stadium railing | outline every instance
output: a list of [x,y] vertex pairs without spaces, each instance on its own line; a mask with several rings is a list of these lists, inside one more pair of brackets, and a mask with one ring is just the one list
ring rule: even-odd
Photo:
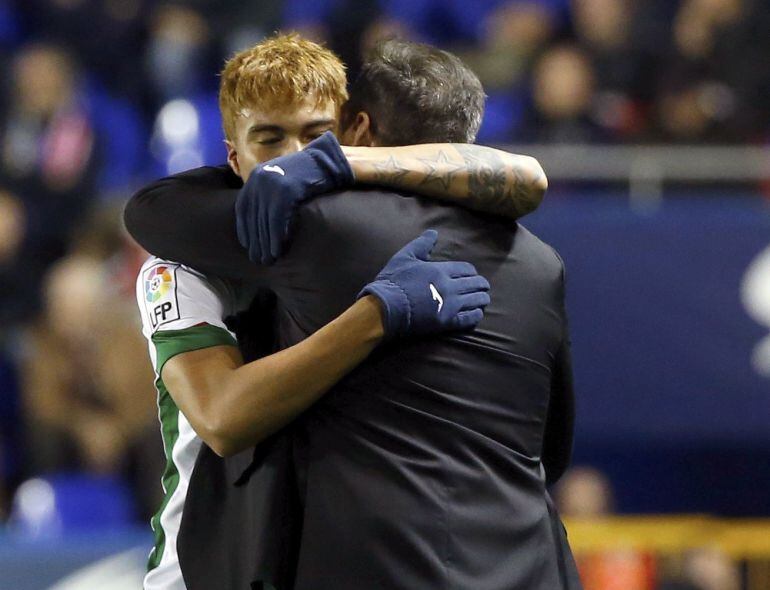
[[713,145],[709,146],[687,145],[618,145],[516,144],[499,147],[510,152],[530,155],[540,160],[550,181],[562,181],[572,183],[621,183],[627,185],[631,202],[649,203],[662,199],[664,184],[758,184],[770,181],[770,147],[755,145]]

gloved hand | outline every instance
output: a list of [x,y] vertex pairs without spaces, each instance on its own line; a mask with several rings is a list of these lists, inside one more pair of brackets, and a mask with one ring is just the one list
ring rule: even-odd
[[488,280],[478,274],[474,266],[468,262],[446,261],[430,261],[430,254],[436,243],[439,234],[434,230],[427,230],[419,237],[409,243],[394,255],[372,283],[365,286],[357,298],[371,294],[379,299],[384,309],[385,339],[408,335],[415,335],[474,328],[483,318],[483,308],[490,303]]
[[272,264],[283,252],[288,240],[292,218],[298,205],[309,198],[352,185],[354,180],[353,172],[335,136],[330,132],[325,132],[322,136],[311,142],[302,151],[268,161],[256,167],[237,196],[235,208],[237,236],[242,246],[247,249],[250,260],[255,263]]

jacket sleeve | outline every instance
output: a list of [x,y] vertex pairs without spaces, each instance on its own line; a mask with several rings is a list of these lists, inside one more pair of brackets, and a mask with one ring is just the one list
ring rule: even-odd
[[155,256],[176,261],[206,273],[234,279],[253,277],[255,267],[250,262],[246,253],[237,240],[234,206],[242,182],[227,166],[200,168],[162,179],[142,189],[132,196],[125,208],[124,219],[127,231],[142,247]]
[[570,464],[573,447],[575,412],[575,404],[569,331],[564,300],[564,275],[562,262],[561,290],[561,312],[563,320],[562,339],[555,356],[552,374],[550,398],[543,445],[542,460],[546,474],[546,483],[551,486],[558,481]]

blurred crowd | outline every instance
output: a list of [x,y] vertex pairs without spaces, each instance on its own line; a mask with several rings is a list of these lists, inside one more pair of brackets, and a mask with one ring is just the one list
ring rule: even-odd
[[157,504],[162,457],[155,414],[153,376],[136,319],[132,282],[145,254],[128,239],[120,224],[120,208],[130,192],[149,179],[206,163],[221,163],[225,157],[216,98],[218,69],[225,57],[276,30],[297,30],[334,48],[355,76],[367,48],[381,38],[396,35],[432,43],[460,54],[482,78],[489,99],[479,142],[687,142],[767,142],[770,125],[770,13],[762,0],[274,0],[0,0],[0,71],[7,82],[0,93],[0,523],[14,513],[11,498],[21,482],[38,475],[73,474],[96,486],[113,480],[132,489],[130,517],[143,522]]
[[[723,551],[712,544],[713,540],[705,538],[701,540],[702,546],[693,548],[684,554],[657,555],[651,552],[637,550],[623,545],[628,541],[616,533],[617,548],[610,550],[575,551],[575,557],[584,590],[740,590],[745,587],[743,567]],[[553,493],[561,516],[569,521],[581,521],[595,524],[617,513],[611,482],[599,470],[583,466],[575,466],[566,472]]]

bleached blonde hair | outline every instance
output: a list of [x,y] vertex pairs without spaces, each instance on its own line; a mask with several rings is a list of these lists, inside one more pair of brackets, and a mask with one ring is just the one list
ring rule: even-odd
[[312,95],[319,104],[331,102],[339,109],[348,97],[345,66],[332,51],[295,33],[274,35],[254,46],[236,54],[226,62],[221,74],[219,103],[226,139],[233,141],[235,134],[237,116],[245,109],[273,110],[291,108]]

